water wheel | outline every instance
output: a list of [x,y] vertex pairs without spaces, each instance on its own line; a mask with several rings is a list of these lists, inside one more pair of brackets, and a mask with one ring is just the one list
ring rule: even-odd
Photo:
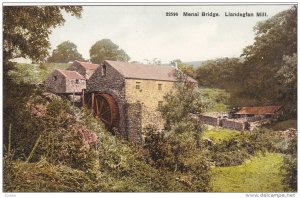
[[118,112],[118,108],[116,103],[112,96],[108,95],[109,94],[96,93],[92,93],[87,96],[86,103],[86,107],[91,110],[91,112],[94,116],[98,118],[110,129],[114,128],[112,127],[118,128],[118,123],[119,119]]

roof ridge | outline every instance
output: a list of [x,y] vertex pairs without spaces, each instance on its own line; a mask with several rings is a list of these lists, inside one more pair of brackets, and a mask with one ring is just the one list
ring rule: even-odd
[[[71,77],[67,75],[69,74],[65,74],[68,73],[74,73],[80,77],[81,79],[85,79],[79,72],[71,70],[58,69],[54,69],[58,71],[66,77],[70,77],[69,78]],[[64,73],[65,71],[66,73]]]
[[[140,79],[151,80],[166,81],[170,81],[174,82],[178,80],[176,76],[176,68],[171,66],[164,66],[156,64],[131,63],[127,62],[117,61],[108,60],[104,60],[103,64],[107,64],[109,65],[119,72],[124,78],[131,79]],[[196,83],[197,81],[190,76],[188,75],[188,81]]]

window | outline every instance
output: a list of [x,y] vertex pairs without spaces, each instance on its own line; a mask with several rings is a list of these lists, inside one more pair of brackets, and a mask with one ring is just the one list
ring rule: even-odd
[[163,105],[163,101],[158,101],[158,110],[162,110],[161,109]]
[[56,81],[57,80],[57,76],[53,76],[53,80]]
[[79,79],[76,79],[76,84],[79,84]]
[[158,90],[162,90],[162,84],[158,84]]
[[140,91],[141,87],[141,83],[140,82],[136,82],[136,89],[139,89]]
[[102,65],[101,71],[102,75],[102,76],[106,76],[106,65]]

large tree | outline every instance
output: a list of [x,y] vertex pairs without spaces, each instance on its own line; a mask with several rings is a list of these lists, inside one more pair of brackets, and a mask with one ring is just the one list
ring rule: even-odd
[[79,60],[79,61],[83,60],[82,56],[77,50],[77,46],[73,43],[69,41],[65,41],[63,42],[57,46],[57,48],[53,50],[52,54],[53,55],[48,58],[48,62],[63,63],[67,63],[70,61]]
[[105,60],[124,61],[128,61],[131,59],[130,58],[123,49],[119,49],[119,46],[114,43],[109,39],[103,39],[99,41],[98,41],[91,47],[90,52],[90,58],[93,63],[100,63]]
[[35,61],[43,61],[48,54],[48,50],[50,46],[49,39],[49,34],[51,33],[51,29],[61,25],[65,22],[63,15],[63,11],[69,13],[73,16],[77,17],[81,17],[82,7],[80,6],[4,6],[3,11],[3,54],[5,63],[14,58],[20,57],[29,58]]
[[243,52],[242,56],[245,57],[245,61],[242,75],[240,75],[240,80],[244,89],[244,93],[266,104],[269,103],[274,103],[287,104],[293,102],[294,110],[296,110],[296,87],[289,84],[289,93],[286,92],[287,84],[283,83],[284,72],[288,75],[291,71],[295,77],[297,71],[292,69],[295,65],[293,60],[296,56],[297,52],[297,7],[294,6],[288,10],[279,13],[271,18],[256,25],[254,29],[256,34],[255,41],[252,45],[246,47]]

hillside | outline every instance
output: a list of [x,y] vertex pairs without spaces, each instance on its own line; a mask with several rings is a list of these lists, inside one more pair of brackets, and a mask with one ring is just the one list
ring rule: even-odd
[[[266,156],[276,156],[250,167],[252,171],[265,170],[269,165],[274,163],[274,171],[279,175],[279,170],[282,164],[278,157],[282,153],[286,152],[282,140],[276,132],[263,130],[252,133],[243,133],[236,131],[203,128],[203,133],[199,143],[200,149],[193,146],[190,141],[194,139],[193,134],[185,133],[180,134],[174,139],[170,136],[162,136],[149,127],[144,146],[134,145],[123,138],[108,132],[102,123],[90,115],[89,111],[73,106],[70,101],[46,92],[40,84],[55,67],[66,68],[68,64],[51,64],[41,65],[19,64],[12,65],[12,69],[5,75],[4,108],[4,192],[11,192],[192,192],[225,191],[252,191],[252,188],[245,188],[245,180],[239,172],[239,167],[261,153],[267,151],[271,153]],[[206,89],[201,93],[206,97],[205,100],[211,100],[211,109],[223,111],[227,106],[220,105],[226,101],[227,96],[223,91]],[[278,188],[261,187],[260,191],[280,191],[285,187],[279,176],[276,182]],[[219,186],[225,184],[230,186],[232,179],[229,175],[236,174],[236,182],[242,185],[230,188],[223,189]],[[183,149],[179,155],[175,153],[173,147],[174,141],[182,141]],[[253,180],[268,176],[271,172],[261,171],[259,175],[253,175]]]

